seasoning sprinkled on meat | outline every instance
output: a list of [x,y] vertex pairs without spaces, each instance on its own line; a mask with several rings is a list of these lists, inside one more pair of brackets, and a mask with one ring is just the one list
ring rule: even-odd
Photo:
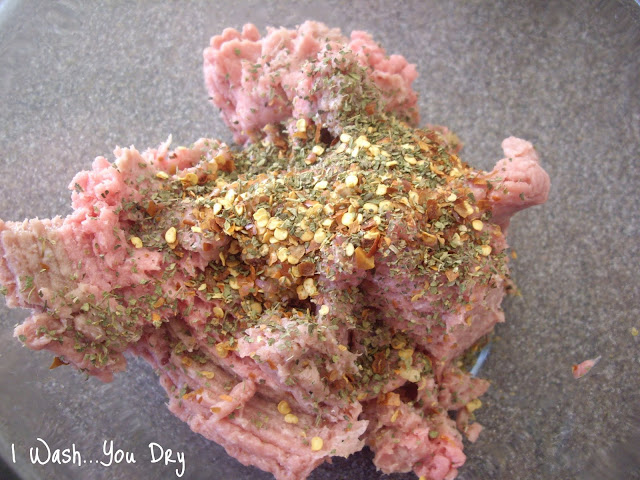
[[48,349],[58,357],[55,366],[68,364],[108,382],[126,367],[125,351],[144,357],[156,370],[169,397],[169,409],[198,433],[224,446],[237,460],[273,473],[278,480],[300,480],[333,456],[346,457],[368,445],[373,451],[375,465],[385,473],[413,471],[424,479],[453,479],[464,462],[462,433],[475,442],[482,427],[472,421],[489,382],[469,375],[468,358],[504,316],[499,304],[510,285],[505,229],[513,212],[546,201],[550,182],[529,142],[511,137],[502,142],[505,156],[490,173],[473,169],[459,158],[456,137],[443,127],[417,128],[416,95],[410,88],[416,69],[400,56],[388,56],[365,32],[353,32],[350,40],[320,24],[309,21],[295,30],[273,29],[262,39],[252,25],[214,37],[204,54],[206,86],[243,149],[206,138],[170,151],[170,140],[156,149],[117,148],[113,163],[101,157],[71,181],[73,213],[65,218],[0,223],[0,277],[9,307],[28,307],[33,313],[14,333],[29,349]]

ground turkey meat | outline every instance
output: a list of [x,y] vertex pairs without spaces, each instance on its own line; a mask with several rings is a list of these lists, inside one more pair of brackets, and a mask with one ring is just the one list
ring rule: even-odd
[[504,316],[499,304],[510,285],[505,234],[512,213],[546,201],[550,182],[529,142],[512,137],[503,142],[504,157],[491,172],[475,170],[460,160],[455,136],[442,127],[417,128],[416,95],[410,86],[417,73],[402,57],[387,54],[364,32],[353,32],[350,39],[323,25],[309,21],[295,30],[273,29],[262,39],[252,24],[214,37],[204,53],[205,82],[242,149],[208,138],[171,150],[169,141],[156,149],[117,148],[113,163],[100,156],[71,182],[73,213],[65,218],[0,223],[0,280],[9,306],[31,308],[32,314],[14,333],[29,349],[49,349],[63,361],[106,382],[126,368],[125,352],[142,356],[156,369],[169,398],[170,410],[204,436],[224,446],[237,460],[273,473],[278,480],[300,480],[333,456],[347,456],[369,445],[377,467],[385,473],[413,471],[426,479],[453,479],[464,462],[462,433],[475,441],[482,427],[472,417],[489,382],[470,376],[464,359]]

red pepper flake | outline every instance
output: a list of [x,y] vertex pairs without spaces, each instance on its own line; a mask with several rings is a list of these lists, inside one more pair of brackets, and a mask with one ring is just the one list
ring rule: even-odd
[[68,365],[69,363],[62,360],[60,357],[56,356],[53,360],[49,368],[50,369],[54,369],[64,365]]
[[375,260],[373,256],[368,256],[366,251],[360,247],[355,248],[355,256],[356,264],[357,268],[367,270],[375,268]]
[[154,201],[150,200],[147,207],[146,211],[149,216],[154,217],[160,208],[158,206]]
[[306,261],[308,262],[301,262],[298,266],[298,272],[299,272],[301,276],[306,276],[304,277],[313,276],[315,273],[315,266],[313,262]]
[[378,234],[375,239],[373,243],[373,244],[369,250],[366,255],[368,257],[373,257],[373,256],[377,251],[382,240],[382,235]]
[[368,115],[372,115],[375,113],[376,109],[376,102],[371,102],[365,106],[365,111]]
[[156,309],[161,307],[165,304],[165,300],[164,297],[161,297],[151,306]]
[[385,352],[379,352],[374,356],[374,360],[372,364],[372,369],[374,373],[379,374],[384,373],[387,369],[387,362]]

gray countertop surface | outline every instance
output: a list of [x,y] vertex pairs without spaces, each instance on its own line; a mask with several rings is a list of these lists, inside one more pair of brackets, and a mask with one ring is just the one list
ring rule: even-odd
[[[115,145],[156,146],[172,133],[175,144],[188,144],[204,135],[230,140],[230,135],[207,100],[201,72],[202,48],[225,27],[254,23],[263,31],[267,25],[292,27],[310,18],[344,30],[367,30],[391,53],[402,53],[421,73],[415,83],[423,122],[447,125],[465,142],[462,159],[486,170],[501,157],[500,141],[511,134],[533,142],[553,183],[548,203],[515,216],[508,237],[518,256],[511,269],[522,295],[505,299],[506,323],[497,327],[497,337],[481,375],[493,382],[476,417],[486,427],[477,443],[467,447],[468,460],[460,479],[507,479],[640,478],[640,336],[632,336],[632,328],[640,329],[640,8],[634,1],[415,1],[181,2],[64,0],[59,2],[3,0],[0,6],[0,217],[6,221],[70,213],[69,183],[75,172],[89,168],[94,156],[110,154]],[[238,464],[220,447],[197,436],[165,409],[165,395],[150,368],[134,358],[127,372],[108,385],[66,369],[48,370],[50,354],[29,352],[12,338],[12,327],[26,316],[25,311],[9,311],[0,301],[0,455],[25,479],[138,479],[175,478],[174,467],[149,462],[149,442],[186,453],[186,479],[270,479],[270,475]],[[56,449],[75,446],[98,458],[105,440],[138,456],[136,465],[31,465],[27,451],[40,436]],[[370,463],[371,453],[365,452],[321,466],[311,479],[411,479],[412,474],[383,476]],[[576,381],[571,375],[572,364],[600,355],[603,360],[586,376]],[[13,443],[17,462],[11,461]]]

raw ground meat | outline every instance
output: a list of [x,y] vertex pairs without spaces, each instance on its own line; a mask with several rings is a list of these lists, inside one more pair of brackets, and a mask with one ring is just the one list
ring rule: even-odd
[[572,367],[572,374],[575,379],[579,379],[588,373],[600,360],[602,356],[598,356],[598,357],[591,359],[586,360],[578,364],[574,364]]
[[[236,142],[258,139],[264,135],[263,128],[267,125],[300,118],[310,118],[336,133],[341,130],[339,115],[351,98],[358,95],[360,75],[364,75],[378,88],[383,108],[414,125],[418,123],[417,95],[410,85],[417,76],[416,68],[400,55],[388,55],[366,32],[353,31],[349,40],[336,29],[330,29],[318,22],[306,22],[294,30],[269,28],[267,36],[262,38],[254,25],[244,25],[241,33],[231,28],[212,38],[210,47],[204,50],[204,71],[206,84],[213,103],[221,110],[222,117],[234,133]],[[350,74],[356,85],[340,82],[327,89],[327,79],[334,81],[337,73]],[[363,67],[362,74],[351,67],[354,62]]]
[[14,333],[28,348],[51,350],[64,362],[108,382],[126,367],[126,351],[144,357],[157,371],[169,397],[169,409],[197,432],[221,445],[238,460],[273,473],[278,480],[300,480],[333,456],[347,456],[367,445],[373,450],[375,465],[385,473],[412,471],[431,480],[453,479],[464,462],[462,433],[475,442],[482,427],[472,420],[489,382],[470,376],[465,360],[504,317],[499,304],[510,285],[505,234],[512,213],[546,201],[550,182],[529,142],[511,137],[502,142],[505,156],[490,173],[474,170],[460,160],[456,138],[443,127],[417,129],[416,96],[410,87],[416,70],[400,56],[388,56],[363,32],[353,32],[350,40],[320,24],[307,22],[296,30],[275,29],[261,40],[255,27],[226,31],[205,50],[205,78],[212,97],[244,149],[233,149],[217,140],[201,139],[190,146],[169,150],[170,140],[156,149],[117,148],[114,163],[98,156],[91,170],[79,173],[71,182],[73,213],[65,218],[0,223],[0,279],[9,306],[31,308],[32,314]]

